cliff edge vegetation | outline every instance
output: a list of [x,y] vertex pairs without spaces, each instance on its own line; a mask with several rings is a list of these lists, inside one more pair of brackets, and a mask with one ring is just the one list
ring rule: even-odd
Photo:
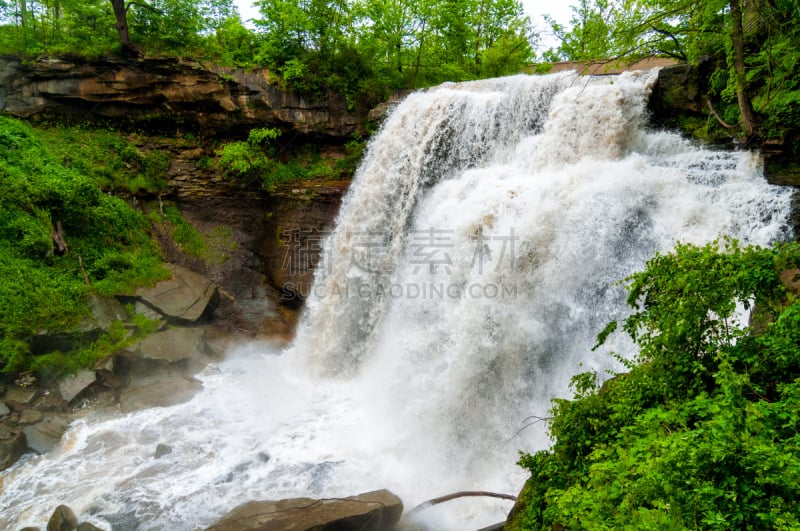
[[[639,348],[634,360],[620,359],[629,372],[610,375],[583,373],[573,377],[574,399],[555,399],[548,427],[554,442],[550,449],[522,456],[519,464],[532,473],[506,526],[506,530],[537,529],[798,529],[800,522],[800,304],[797,298],[800,286],[800,245],[795,243],[766,248],[741,248],[733,241],[701,247],[680,244],[672,254],[655,256],[643,271],[628,278],[628,302],[634,311],[621,326]],[[737,322],[737,310],[756,307],[749,324]],[[599,336],[599,344],[618,327],[613,322]]]
[[94,132],[82,134],[74,129],[72,139],[62,130],[58,142],[18,120],[0,117],[0,372],[13,375],[30,369],[63,372],[89,365],[105,353],[99,344],[84,344],[74,352],[36,352],[34,338],[50,333],[80,330],[82,320],[89,316],[88,297],[93,294],[112,295],[129,292],[133,287],[163,278],[168,274],[161,266],[160,250],[150,237],[149,224],[144,215],[110,192],[116,187],[126,191],[157,188],[163,162],[157,153],[143,153],[113,133]]

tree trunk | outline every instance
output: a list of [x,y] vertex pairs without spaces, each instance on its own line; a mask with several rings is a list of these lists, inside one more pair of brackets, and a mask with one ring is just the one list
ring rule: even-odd
[[20,26],[22,30],[23,39],[23,43],[26,49],[27,47],[27,0],[20,0],[19,5],[19,14]]
[[116,28],[119,36],[120,42],[124,52],[135,57],[141,56],[141,53],[131,41],[129,35],[127,20],[127,9],[125,5],[125,0],[110,0],[113,8],[116,20]]
[[743,127],[748,138],[749,139],[755,135],[757,131],[757,122],[755,113],[749,95],[748,86],[745,69],[745,58],[743,28],[743,19],[741,5],[741,0],[730,0],[730,4],[732,23],[732,40],[734,56],[733,61],[736,79],[736,90],[738,103]]

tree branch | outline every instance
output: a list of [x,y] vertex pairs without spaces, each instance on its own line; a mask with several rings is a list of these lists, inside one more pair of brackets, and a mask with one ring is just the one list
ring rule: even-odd
[[683,50],[682,50],[680,42],[676,35],[664,29],[660,29],[653,25],[651,27],[654,31],[658,33],[666,36],[673,41],[678,51],[677,54],[662,51],[662,53],[666,53],[671,56],[686,62],[688,62],[688,58]]
[[723,127],[727,129],[731,129],[735,127],[726,123],[719,115],[713,107],[711,100],[708,97],[706,100],[709,109],[712,114],[716,119],[719,124]]
[[145,3],[133,0],[127,3],[125,10],[126,14],[133,5],[137,6],[144,9],[151,11],[160,15],[164,15],[163,11],[162,11],[150,5]]
[[511,501],[517,501],[517,497],[512,495],[482,491],[462,491],[443,496],[426,501],[418,505],[406,513],[405,517],[409,518],[431,506],[436,505],[455,499],[466,497],[488,497],[508,500]]

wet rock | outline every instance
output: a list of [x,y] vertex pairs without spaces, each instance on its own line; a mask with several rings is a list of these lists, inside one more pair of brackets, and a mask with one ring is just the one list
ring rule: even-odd
[[128,412],[150,407],[165,407],[185,402],[189,400],[202,389],[202,384],[197,380],[187,376],[176,370],[156,371],[150,375],[134,378],[129,386],[120,393],[120,406],[123,411]]
[[12,429],[6,426],[0,426],[0,470],[3,470],[11,466],[24,454],[27,449],[27,444],[26,437],[23,431],[18,429]]
[[704,100],[705,88],[704,84],[703,73],[700,68],[683,63],[677,65],[664,68],[660,70],[649,102],[649,108],[656,123],[668,123],[676,116],[687,113],[703,114],[707,112],[706,104]]
[[12,385],[7,389],[6,396],[6,401],[13,401],[22,404],[28,404],[34,399],[38,391],[35,389],[27,388],[23,388],[16,385]]
[[2,417],[8,414],[9,414],[10,410],[4,402],[0,402],[0,417]]
[[108,356],[103,358],[94,363],[93,369],[98,370],[106,370],[114,373],[115,368],[116,358],[113,356]]
[[155,451],[154,459],[158,459],[166,455],[170,454],[173,450],[171,446],[164,444],[158,444]]
[[237,507],[208,529],[208,531],[283,531],[289,529],[300,531],[380,531],[394,529],[402,513],[403,505],[399,498],[387,490],[380,490],[340,499],[320,499],[300,498],[277,501],[250,502]]
[[58,389],[64,401],[69,402],[84,390],[96,381],[96,376],[94,371],[86,370],[82,370],[75,374],[61,379],[58,383]]
[[[332,227],[340,206],[343,194],[349,185],[349,181],[337,181],[324,184],[315,189],[308,189],[306,194],[293,194],[291,189],[279,188],[271,194],[267,208],[270,214],[266,221],[267,233],[278,237],[264,242],[264,247],[261,252],[269,281],[281,294],[281,304],[293,307],[299,307],[309,294],[313,283],[316,268],[322,258],[322,243]],[[309,200],[307,196],[313,196],[314,200]]]
[[144,339],[134,351],[139,357],[174,362],[184,359],[196,359],[204,356],[204,343],[206,332],[204,328],[197,327],[195,328],[174,328],[153,334]]
[[33,424],[42,420],[43,415],[40,411],[33,409],[26,409],[19,415],[18,423],[22,425]]
[[76,531],[106,531],[101,528],[94,525],[88,522],[82,522],[77,526]]
[[54,512],[47,524],[47,531],[74,531],[78,525],[78,521],[73,511],[67,505],[59,505]]
[[28,447],[38,453],[42,454],[46,453],[59,443],[63,434],[66,430],[69,424],[69,420],[65,417],[58,415],[54,415],[46,417],[40,422],[23,428],[27,441]]
[[390,96],[389,100],[381,103],[369,111],[367,118],[370,121],[379,123],[384,121],[394,107],[413,91],[409,90],[399,90],[393,92]]
[[111,325],[114,321],[127,321],[128,317],[127,313],[123,305],[116,298],[104,297],[95,294],[91,294],[88,299],[87,302],[91,312],[94,323],[94,325],[104,330],[108,330]]
[[15,381],[16,384],[20,387],[27,389],[34,387],[37,381],[35,375],[31,372],[24,372],[26,373],[21,373]]
[[140,301],[136,301],[134,304],[134,311],[138,314],[142,315],[150,320],[157,321],[159,330],[164,325],[163,316],[157,311],[146,304]]
[[202,317],[210,315],[219,303],[219,292],[217,288],[208,278],[177,265],[167,265],[173,276],[168,280],[160,282],[152,288],[144,288],[137,291],[137,296],[149,306],[161,314],[178,322],[196,322]]
[[108,389],[116,389],[122,386],[123,382],[112,372],[107,370],[99,369],[96,373],[97,380],[103,388]]

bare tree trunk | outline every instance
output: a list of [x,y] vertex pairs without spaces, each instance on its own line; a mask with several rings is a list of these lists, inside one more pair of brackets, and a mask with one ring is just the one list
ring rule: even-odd
[[731,11],[732,23],[732,40],[734,56],[733,62],[736,78],[736,90],[738,103],[743,127],[748,139],[754,136],[757,131],[757,119],[749,95],[748,86],[745,69],[745,58],[743,28],[743,19],[741,5],[741,0],[730,0],[729,3]]
[[27,18],[27,0],[20,0],[19,5],[19,10],[20,26],[22,30],[23,38],[23,44],[27,49],[27,25],[28,27]]
[[113,8],[116,20],[116,28],[119,36],[120,42],[124,52],[135,57],[141,56],[141,53],[132,42],[129,35],[127,20],[127,8],[125,5],[125,0],[110,0]]

